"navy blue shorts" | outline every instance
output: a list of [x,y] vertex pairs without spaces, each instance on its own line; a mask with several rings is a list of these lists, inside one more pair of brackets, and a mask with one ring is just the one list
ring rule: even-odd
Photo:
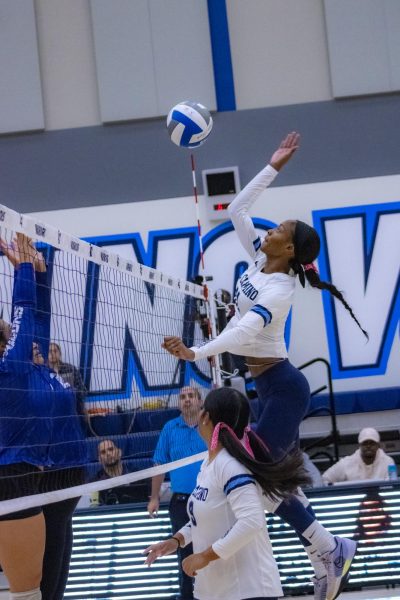
[[254,378],[259,404],[259,412],[255,431],[266,444],[274,458],[278,459],[299,444],[299,426],[308,411],[310,402],[310,389],[307,378],[286,359],[277,363],[260,375]]
[[[39,493],[42,475],[42,471],[36,466],[23,462],[7,465],[0,465],[0,501],[14,499],[23,496],[33,495]],[[42,508],[40,507],[34,507],[0,516],[0,521],[23,519],[34,516],[42,512]]]

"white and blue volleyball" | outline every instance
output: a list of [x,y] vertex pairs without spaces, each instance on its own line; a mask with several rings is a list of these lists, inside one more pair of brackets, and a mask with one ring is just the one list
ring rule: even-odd
[[171,109],[167,118],[167,128],[171,139],[177,146],[192,148],[199,146],[207,139],[212,129],[213,121],[209,111],[206,107],[199,103],[189,101],[185,101],[178,104]]

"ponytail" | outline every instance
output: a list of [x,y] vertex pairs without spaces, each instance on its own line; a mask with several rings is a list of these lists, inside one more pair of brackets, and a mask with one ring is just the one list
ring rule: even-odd
[[221,428],[219,431],[219,440],[221,444],[228,452],[232,456],[246,468],[250,471],[266,495],[273,500],[280,498],[286,498],[292,494],[299,487],[310,485],[311,481],[305,470],[301,451],[297,448],[277,461],[273,461],[266,447],[260,439],[253,432],[249,432],[249,438],[252,450],[254,454],[254,459],[248,452],[234,433],[230,428]]
[[349,313],[367,339],[369,341],[369,336],[366,330],[363,329],[352,309],[345,299],[342,293],[331,283],[323,281],[320,278],[317,269],[313,263],[306,264],[304,265],[300,263],[296,259],[292,259],[289,263],[291,268],[299,278],[300,283],[304,289],[306,280],[307,280],[311,287],[320,289],[321,290],[327,290],[332,295],[339,300]]
[[354,313],[352,309],[345,299],[342,293],[331,283],[320,280],[319,274],[314,264],[312,262],[311,264],[301,265],[304,275],[311,287],[320,289],[321,290],[326,290],[333,296],[338,299],[350,314],[353,319],[356,323],[366,338],[369,341],[369,336],[366,330],[363,329],[360,323]]
[[341,302],[358,326],[366,338],[369,339],[368,333],[362,327],[351,308],[344,298],[343,295],[332,283],[321,281],[316,266],[312,263],[319,256],[320,246],[320,239],[316,229],[301,221],[296,221],[296,224],[293,237],[294,249],[294,258],[289,261],[289,266],[299,278],[300,283],[304,289],[306,279],[312,287],[327,291]]
[[[212,438],[210,442],[210,449],[216,448],[219,442],[227,451],[234,458],[250,471],[263,490],[271,499],[286,498],[300,486],[310,485],[311,481],[304,468],[302,453],[297,449],[284,456],[281,460],[274,462],[266,445],[248,426],[250,411],[248,402],[244,395],[233,388],[223,387],[210,391],[204,401],[204,411],[208,413],[214,427]],[[241,440],[247,434],[251,452],[246,449]]]

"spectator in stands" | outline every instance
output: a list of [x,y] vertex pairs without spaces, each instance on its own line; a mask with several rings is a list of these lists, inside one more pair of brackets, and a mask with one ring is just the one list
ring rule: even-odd
[[[98,450],[98,459],[102,466],[101,470],[97,472],[96,480],[102,480],[109,479],[126,474],[128,471],[122,460],[122,450],[111,440],[104,440],[99,443]],[[128,494],[128,486],[116,486],[99,492],[99,504],[103,504],[110,505],[135,501]],[[123,493],[126,490],[126,494]]]
[[[201,394],[197,388],[191,387],[183,387],[180,392],[179,399],[181,415],[167,423],[161,432],[153,458],[155,464],[165,464],[206,450],[206,446],[198,432],[199,415],[202,404]],[[170,472],[172,495],[169,510],[173,535],[186,524],[188,519],[186,509],[188,499],[196,484],[197,476],[201,463],[199,462],[174,470]],[[193,552],[191,543],[184,548],[180,549],[178,555],[180,588],[181,600],[191,600],[193,596],[193,579],[184,573],[181,566],[183,560]],[[162,474],[152,478],[152,484],[150,500],[148,504],[148,512],[153,518],[157,513],[160,501],[160,489],[166,475]]]
[[103,468],[98,473],[96,479],[98,480],[102,480],[122,475],[126,473],[122,460],[122,452],[120,448],[114,444],[113,440],[104,440],[99,443],[98,450],[98,458]]
[[394,464],[393,459],[386,454],[380,447],[380,436],[377,430],[373,428],[368,427],[362,429],[358,437],[359,449],[351,455],[343,458],[323,473],[323,479],[325,484],[330,485],[337,482],[367,480],[383,480],[388,479],[388,466]]
[[87,392],[80,373],[78,369],[74,365],[62,361],[62,354],[60,345],[52,341],[49,346],[49,352],[48,359],[49,367],[59,375],[61,376],[64,381],[68,383],[75,392],[77,403],[77,410],[78,414],[86,417],[86,412],[84,406],[84,402]]
[[[122,450],[111,440],[104,440],[99,443],[98,450],[98,457],[102,467],[98,472],[96,476],[96,480],[102,480],[114,478],[132,472],[127,463],[122,460]],[[136,502],[143,502],[148,498],[149,488],[149,480],[145,479],[138,482],[124,484],[100,491],[98,497],[99,503],[108,505],[117,504],[122,504]]]

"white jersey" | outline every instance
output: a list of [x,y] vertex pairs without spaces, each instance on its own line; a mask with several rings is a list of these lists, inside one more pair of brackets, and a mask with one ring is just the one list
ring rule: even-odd
[[264,274],[262,270],[266,263],[266,255],[260,250],[261,240],[248,213],[249,209],[260,194],[273,180],[278,172],[269,164],[243,189],[229,206],[229,213],[240,241],[252,259],[252,263],[238,281],[235,294],[236,312],[224,330],[218,337],[202,346],[190,348],[195,352],[195,360],[228,351],[232,353],[246,356],[286,358],[287,352],[284,336],[285,323],[292,304],[295,286],[295,275],[282,273]]
[[273,554],[266,526],[265,515],[262,503],[262,490],[248,470],[223,448],[212,462],[204,461],[197,478],[197,485],[188,500],[188,513],[191,521],[179,531],[185,539],[185,546],[192,541],[194,553],[202,552],[211,546],[220,559],[210,562],[208,566],[198,571],[195,581],[194,596],[199,600],[238,600],[255,597],[277,597],[282,595],[279,573]]

